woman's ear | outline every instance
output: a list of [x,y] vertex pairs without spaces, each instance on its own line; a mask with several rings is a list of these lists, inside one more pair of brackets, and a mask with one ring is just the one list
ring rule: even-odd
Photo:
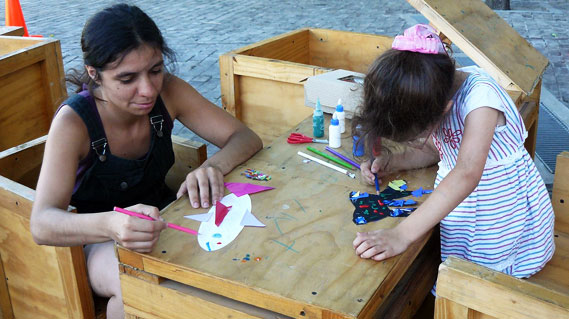
[[85,68],[89,76],[95,83],[99,84],[98,78],[98,74],[95,68],[91,66],[87,65],[85,65]]

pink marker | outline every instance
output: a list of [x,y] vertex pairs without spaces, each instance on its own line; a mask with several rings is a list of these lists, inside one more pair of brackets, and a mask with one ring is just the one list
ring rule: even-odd
[[[128,215],[136,217],[143,219],[150,220],[154,221],[155,219],[149,216],[131,211],[118,207],[114,206],[114,211]],[[167,223],[167,227],[184,232],[195,235],[198,235],[198,232],[195,230],[187,228],[171,223]]]

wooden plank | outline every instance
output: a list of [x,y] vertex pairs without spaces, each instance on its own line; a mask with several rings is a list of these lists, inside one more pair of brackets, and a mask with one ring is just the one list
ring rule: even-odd
[[207,154],[206,145],[200,142],[192,141],[178,136],[172,135],[172,141],[175,158],[174,164],[170,169],[165,180],[166,184],[171,189],[177,191],[183,181],[189,172],[198,167],[207,159]]
[[462,305],[445,298],[437,296],[435,303],[435,319],[473,319],[469,315],[469,308]]
[[343,69],[363,73],[367,73],[370,64],[382,53],[391,47],[393,37],[370,34],[320,29],[310,29],[310,60],[308,64],[330,69]]
[[329,70],[330,69],[318,70],[322,68],[288,61],[280,61],[266,58],[254,57],[243,55],[236,55],[233,59],[234,74],[244,76],[265,79],[282,82],[296,84],[300,84],[309,77]]
[[552,196],[552,203],[556,218],[555,223],[555,230],[569,235],[569,151],[564,151],[557,156],[556,168]]
[[[9,58],[10,55],[14,55],[24,51],[26,49],[30,49],[25,51],[31,51],[34,47],[38,47],[42,42],[49,41],[56,41],[51,39],[42,39],[26,37],[0,36],[0,62],[4,59]],[[0,77],[7,70],[0,71]]]
[[239,88],[239,82],[238,78],[234,73],[233,65],[235,54],[231,53],[227,53],[220,56],[219,60],[220,76],[220,83],[222,107],[228,112],[240,120],[242,119],[242,115]]
[[171,281],[158,285],[149,285],[140,279],[121,273],[121,286],[126,313],[145,318],[185,319],[190,315],[196,318],[284,318],[284,316],[265,310],[241,303],[191,287],[181,285]]
[[281,135],[313,113],[313,109],[304,106],[304,90],[303,85],[278,82],[268,80],[249,77],[240,77],[240,90],[242,114],[242,122],[256,132],[262,139],[264,145],[268,145],[277,137]]
[[569,300],[568,296],[539,285],[498,272],[451,256],[440,266],[437,284],[437,296],[493,317],[502,318],[565,318],[569,316]]
[[54,247],[40,246],[34,242],[29,231],[29,216],[33,202],[6,190],[4,181],[0,189],[0,252],[3,264],[14,314],[15,318],[67,318],[67,313],[60,310],[65,309],[67,305],[56,253]]
[[54,247],[59,269],[64,295],[66,299],[66,310],[69,318],[95,318],[95,310],[91,288],[88,278],[85,257],[82,246],[76,246],[74,247]]
[[0,284],[0,318],[6,319],[10,318],[14,318],[14,316],[10,299],[9,291],[6,280],[6,276],[4,270],[2,259],[0,253],[0,279],[1,277]]
[[24,28],[20,26],[0,26],[0,36],[23,36],[24,34]]
[[308,38],[309,32],[309,28],[302,28],[264,40],[236,50],[231,52],[239,54],[272,59],[299,63],[304,64],[309,64],[309,42]]
[[488,72],[497,80],[500,85],[508,90],[518,88],[529,95],[537,84],[549,62],[545,57],[526,40],[522,37],[505,21],[481,1],[477,0],[446,1],[442,0],[409,0],[407,1],[431,22],[437,29],[443,33],[469,57],[477,64]]
[[11,148],[4,151],[0,151],[0,174],[8,179],[33,189],[36,185],[43,157],[47,135],[38,138]]

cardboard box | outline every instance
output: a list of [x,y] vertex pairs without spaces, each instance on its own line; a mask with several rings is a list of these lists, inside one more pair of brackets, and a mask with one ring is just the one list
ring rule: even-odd
[[363,96],[363,82],[365,75],[361,73],[344,70],[337,70],[308,78],[304,86],[305,105],[314,109],[318,98],[323,112],[332,114],[335,110],[339,99],[341,99],[346,118],[351,119],[358,106],[361,104]]

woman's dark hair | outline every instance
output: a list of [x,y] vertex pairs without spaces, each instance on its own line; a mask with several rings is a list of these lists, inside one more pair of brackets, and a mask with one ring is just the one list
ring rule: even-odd
[[[160,31],[152,19],[138,7],[122,3],[106,8],[98,12],[87,21],[82,31],[81,42],[84,64],[94,67],[97,72],[96,80],[98,80],[99,74],[107,66],[115,61],[120,62],[127,54],[145,44],[149,45],[161,51],[168,61],[166,65],[173,66],[175,62],[175,54],[167,45]],[[72,70],[67,77],[67,81],[74,85],[78,86],[77,92],[82,91],[82,84],[87,84],[90,91],[96,84],[84,70]]]
[[450,94],[454,79],[455,69],[454,60],[445,54],[427,54],[390,49],[377,58],[371,66],[364,80],[364,94],[363,103],[352,121],[352,132],[356,133],[356,126],[361,125],[358,129],[360,135],[364,136],[369,150],[379,137],[399,142],[412,140],[442,118],[446,105],[451,98]]

